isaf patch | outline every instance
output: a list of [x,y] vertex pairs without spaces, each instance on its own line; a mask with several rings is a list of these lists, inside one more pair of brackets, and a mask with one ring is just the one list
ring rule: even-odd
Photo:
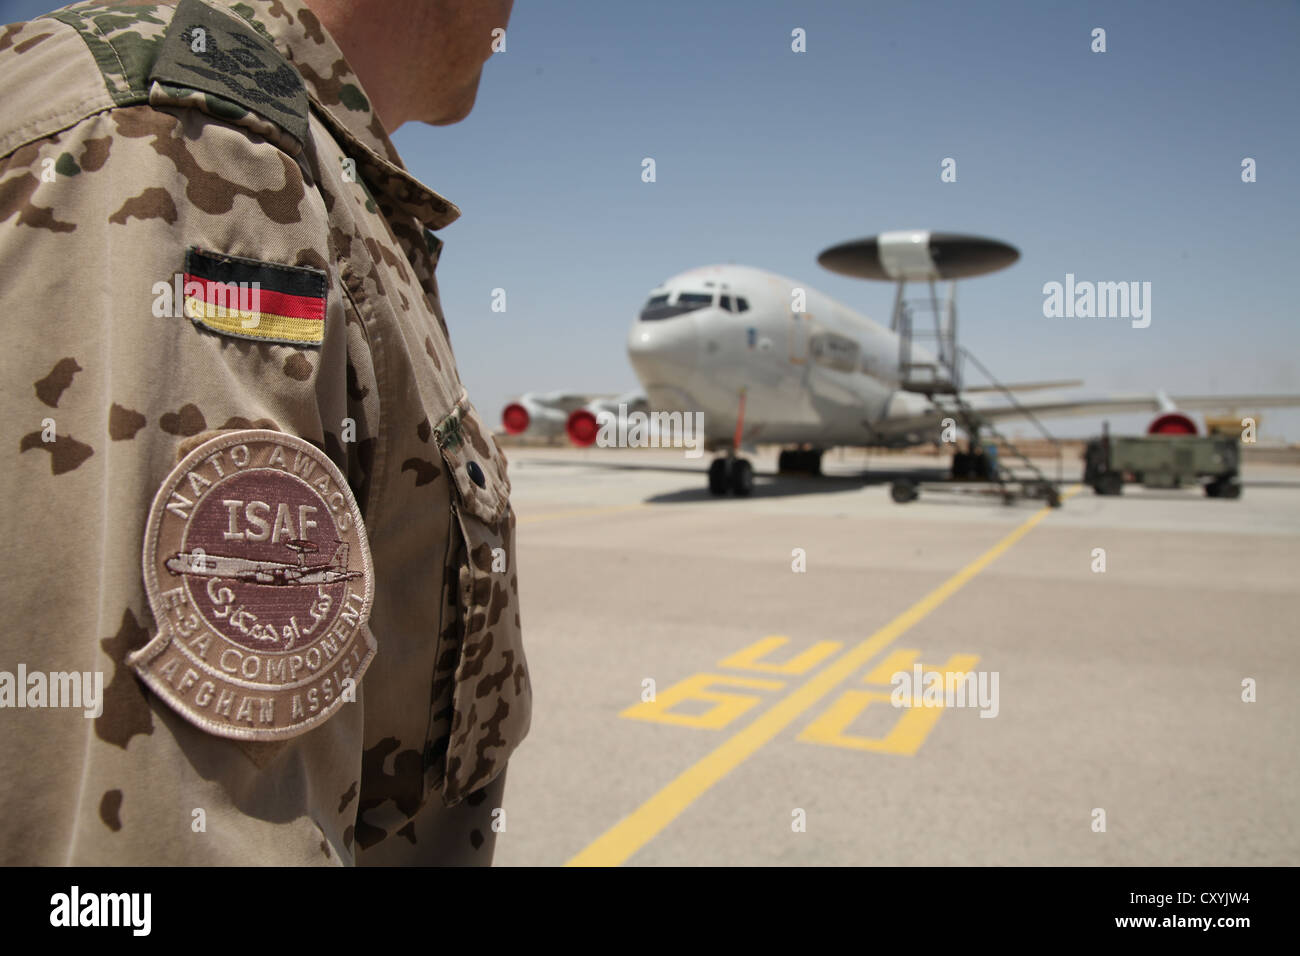
[[276,740],[296,736],[322,723],[356,697],[356,688],[377,649],[367,625],[373,597],[373,568],[361,514],[344,477],[322,451],[294,436],[266,430],[242,430],[219,435],[191,451],[170,473],[153,500],[144,540],[143,575],[158,632],[148,645],[127,659],[140,678],[186,720],[215,735],[244,740]]
[[192,247],[186,253],[184,283],[184,313],[196,323],[221,334],[261,341],[317,347],[323,341],[327,291],[327,273],[311,267],[290,266],[209,252]]

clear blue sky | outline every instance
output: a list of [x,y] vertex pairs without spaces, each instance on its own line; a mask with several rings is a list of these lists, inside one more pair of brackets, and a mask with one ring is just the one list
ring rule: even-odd
[[[891,287],[831,275],[815,263],[827,245],[889,229],[924,228],[991,235],[1019,246],[1023,258],[1009,270],[962,284],[959,299],[964,343],[1003,379],[1084,378],[1088,391],[1299,392],[1300,377],[1295,275],[1300,254],[1300,6],[1293,2],[907,3],[662,0],[656,3],[516,0],[506,50],[487,62],[475,113],[455,127],[402,127],[394,139],[412,172],[462,207],[463,218],[446,229],[439,278],[459,365],[476,404],[494,422],[507,398],[524,390],[620,391],[637,385],[623,350],[628,328],[650,287],[675,272],[713,262],[736,262],[785,273],[887,322]],[[1069,273],[1083,280],[1152,282],[1152,323],[1139,331],[1120,319],[1044,319],[1042,286]],[[1264,412],[1263,433],[1300,441],[1300,412]],[[53,3],[4,3],[2,20],[20,19]],[[1248,155],[1258,162],[1258,183],[1242,184],[1239,163]],[[942,158],[957,159],[957,183],[939,182]],[[1093,27],[1106,29],[1107,53],[1089,52]],[[508,312],[491,312],[491,289],[507,290]],[[1092,432],[1098,421],[1062,422],[1066,435]],[[641,159],[656,159],[657,183],[641,182]],[[807,31],[807,53],[790,52],[793,28]]]

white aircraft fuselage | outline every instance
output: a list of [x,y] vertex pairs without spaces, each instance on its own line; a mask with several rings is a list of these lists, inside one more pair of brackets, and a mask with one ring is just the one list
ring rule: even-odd
[[[972,440],[1004,419],[1153,412],[1149,434],[1196,435],[1200,431],[1188,411],[1300,406],[1300,395],[1167,395],[1162,392],[1090,397],[1043,394],[1043,388],[1073,387],[1081,382],[1044,382],[1002,386],[956,342],[953,285],[941,294],[933,285],[1002,270],[1017,260],[1020,252],[1006,243],[984,237],[906,229],[842,243],[823,251],[817,261],[835,273],[896,283],[894,313],[888,328],[794,279],[738,264],[706,266],[677,274],[653,290],[628,335],[627,354],[646,395],[592,396],[570,392],[526,393],[503,410],[503,426],[512,435],[558,436],[562,431],[579,447],[601,441],[601,429],[624,411],[648,409],[671,428],[674,411],[702,415],[704,448],[733,456],[737,446],[768,444],[803,447],[778,468],[806,471],[824,449],[840,446],[901,447],[955,440],[944,425],[957,424]],[[971,361],[990,383],[972,389],[959,381],[963,362]],[[911,330],[937,345],[942,362],[906,334],[914,319],[931,324]],[[930,299],[906,299],[908,284],[930,286]],[[723,487],[711,469],[710,489]]]
[[[809,444],[823,448],[841,445],[909,445],[938,440],[941,412],[923,395],[899,390],[899,336],[864,315],[797,281],[755,268],[733,265],[701,267],[676,275],[651,292],[650,300],[629,332],[627,354],[654,411],[703,412],[706,444],[717,448],[734,440],[744,390],[743,443]],[[913,359],[928,360],[931,354],[914,345]]]

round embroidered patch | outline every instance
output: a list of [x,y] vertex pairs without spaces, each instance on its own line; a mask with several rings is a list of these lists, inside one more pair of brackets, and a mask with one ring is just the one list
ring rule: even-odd
[[312,729],[356,697],[356,687],[377,648],[366,624],[373,598],[373,569],[362,517],[344,477],[322,451],[297,437],[267,430],[241,430],[220,435],[195,448],[172,470],[153,499],[145,536],[142,573],[159,632],[127,661],[145,683],[187,720],[214,735],[247,740],[285,739]]

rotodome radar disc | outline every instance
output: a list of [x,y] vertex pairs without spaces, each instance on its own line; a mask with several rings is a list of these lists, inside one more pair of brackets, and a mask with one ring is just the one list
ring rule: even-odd
[[885,232],[868,238],[846,242],[826,249],[818,256],[818,262],[828,270],[853,277],[893,281],[902,280],[957,279],[990,273],[1009,266],[1019,258],[1019,250],[1007,243],[985,237],[920,230]]

